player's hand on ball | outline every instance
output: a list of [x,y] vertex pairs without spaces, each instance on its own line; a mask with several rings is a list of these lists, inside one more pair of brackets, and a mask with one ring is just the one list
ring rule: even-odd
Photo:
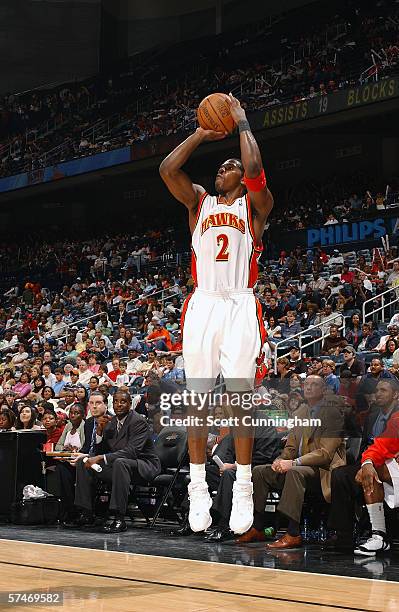
[[211,130],[206,130],[200,127],[196,128],[196,133],[200,135],[202,140],[205,141],[214,141],[221,140],[225,138],[226,138],[227,134],[226,132],[218,132]]
[[237,125],[239,121],[246,120],[246,114],[245,110],[241,107],[240,101],[236,98],[234,97],[232,93],[229,94],[230,102],[230,111],[233,118]]

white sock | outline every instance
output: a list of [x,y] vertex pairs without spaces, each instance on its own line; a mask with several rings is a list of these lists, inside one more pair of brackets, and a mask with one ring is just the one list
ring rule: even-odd
[[380,531],[386,533],[385,517],[384,513],[383,502],[379,502],[371,504],[367,504],[367,509],[369,514],[372,530]]
[[251,464],[244,465],[240,464],[237,463],[236,478],[237,482],[239,482],[242,484],[246,484],[251,482],[252,472],[251,468]]
[[192,484],[205,483],[206,481],[205,463],[201,464],[194,464],[190,463],[190,479]]

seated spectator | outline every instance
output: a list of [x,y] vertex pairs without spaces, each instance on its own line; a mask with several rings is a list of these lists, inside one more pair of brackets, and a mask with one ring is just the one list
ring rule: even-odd
[[336,394],[338,393],[339,385],[339,378],[335,374],[336,365],[334,361],[328,359],[324,359],[322,365],[322,372],[324,380],[327,386]]
[[283,339],[288,339],[300,333],[302,330],[299,322],[296,321],[296,313],[293,311],[288,311],[284,321],[281,325],[281,333]]
[[393,359],[395,351],[397,351],[399,347],[399,342],[391,337],[386,343],[385,349],[382,353],[382,356],[384,367],[389,369],[393,367],[394,359]]
[[346,331],[345,337],[348,343],[348,344],[352,345],[356,350],[362,339],[362,327],[360,321],[360,317],[358,313],[353,313],[350,322]]
[[304,395],[307,406],[297,411],[296,416],[304,419],[319,418],[321,423],[310,438],[310,428],[296,427],[289,433],[285,447],[279,457],[270,465],[257,466],[253,471],[254,501],[254,520],[252,528],[245,534],[235,541],[241,543],[264,541],[265,513],[266,500],[271,490],[282,491],[277,510],[289,518],[287,533],[275,542],[265,546],[271,550],[281,550],[301,547],[300,522],[305,491],[311,489],[322,493],[326,501],[331,502],[331,474],[337,467],[345,464],[345,448],[343,440],[343,417],[338,405],[332,405],[325,397],[325,383],[320,377],[312,375],[304,381]]
[[378,344],[375,349],[375,350],[381,352],[382,354],[385,350],[388,339],[391,339],[398,340],[398,336],[399,330],[398,326],[394,324],[393,325],[389,324],[388,323],[387,330],[387,334],[385,334],[381,336]]
[[324,339],[324,341],[321,354],[326,355],[339,355],[342,349],[346,346],[347,342],[342,336],[337,325],[330,325],[330,333]]
[[75,390],[75,401],[84,407],[84,408],[87,413],[87,409],[89,397],[89,392],[88,388],[80,383],[78,383]]
[[45,386],[42,391],[42,399],[47,402],[52,404],[54,409],[58,406],[58,402],[55,398],[55,394],[54,389],[50,386]]
[[[131,484],[151,481],[161,470],[159,459],[154,450],[153,445],[147,423],[143,417],[130,409],[131,401],[129,393],[118,391],[113,396],[115,415],[107,424],[97,424],[95,452],[100,453],[90,457],[84,464],[80,458],[77,463],[77,474],[75,498],[75,505],[83,510],[84,514],[78,524],[82,526],[93,521],[93,481],[97,479],[112,479],[112,488],[110,504],[110,511],[115,517],[105,525],[104,530],[108,533],[118,533],[126,530],[125,516],[129,491]],[[104,398],[98,393],[91,396],[89,402],[101,401],[105,412]],[[98,473],[90,469],[93,464],[100,464],[103,471]]]
[[5,431],[9,430],[14,429],[16,418],[14,412],[8,408],[4,405],[0,407],[0,431]]
[[89,395],[93,392],[98,390],[99,386],[99,378],[96,376],[92,376],[89,381],[89,390],[88,388]]
[[362,338],[359,344],[358,343],[357,351],[371,351],[375,350],[379,342],[379,335],[376,331],[372,329],[372,325],[369,323],[364,323],[362,326]]
[[21,408],[19,414],[16,419],[15,426],[15,430],[26,429],[35,429],[33,430],[41,429],[41,426],[37,422],[37,414],[34,408],[27,405],[21,405]]
[[65,380],[64,379],[64,374],[62,368],[56,368],[55,373],[56,381],[53,385],[52,387],[54,391],[54,397],[59,398],[66,384]]
[[[374,557],[378,552],[385,552],[391,548],[387,537],[383,502],[385,497],[386,502],[391,508],[397,506],[397,477],[398,471],[396,458],[399,451],[399,420],[397,411],[388,421],[384,434],[375,438],[374,442],[363,452],[361,460],[361,467],[356,476],[356,482],[361,485],[371,524],[371,536],[365,543],[360,545],[353,552],[358,555]],[[391,486],[384,490],[384,483]]]
[[13,388],[13,390],[16,394],[18,398],[23,398],[29,395],[32,391],[32,387],[30,383],[30,377],[27,372],[23,372],[20,377],[19,381]]
[[302,328],[307,329],[312,326],[316,325],[318,322],[318,314],[319,310],[317,305],[311,302],[307,302],[305,306],[306,308],[301,319],[301,324]]
[[326,288],[327,284],[327,282],[320,276],[319,272],[314,272],[313,275],[313,280],[310,281],[309,286],[313,292],[321,292]]
[[351,408],[351,413],[355,412],[356,400],[356,395],[358,384],[358,379],[352,376],[351,372],[347,369],[343,371],[341,366],[339,381],[338,395],[345,399],[345,404]]
[[91,353],[88,358],[88,368],[93,374],[97,374],[100,366],[99,365],[97,362],[97,359],[95,354]]
[[307,371],[307,375],[318,375],[322,377],[322,367],[323,359],[320,357],[315,356],[311,358],[311,361],[309,366],[308,367]]
[[283,315],[282,309],[278,303],[276,296],[271,296],[269,305],[264,306],[263,311],[263,315],[266,320],[270,321],[270,318],[273,317],[275,321],[279,321]]
[[354,273],[353,272],[349,270],[349,265],[345,264],[343,267],[340,279],[344,283],[351,285],[353,281],[354,277]]
[[136,373],[137,369],[141,366],[142,362],[139,358],[140,352],[134,349],[129,349],[128,354],[127,366],[127,370],[126,370],[128,374],[132,374]]
[[290,354],[290,367],[295,373],[299,374],[303,374],[307,372],[307,367],[304,360],[301,357],[301,351],[298,344],[291,345]]
[[153,346],[157,349],[163,351],[171,351],[172,347],[171,339],[169,331],[161,326],[159,319],[155,324],[154,331],[145,337],[145,342],[151,346]]
[[58,441],[55,447],[55,450],[62,451],[80,451],[80,450],[84,443],[84,427],[85,407],[78,403],[74,403],[69,412],[68,420]]
[[322,334],[325,334],[328,330],[331,324],[341,327],[343,322],[343,318],[341,314],[333,311],[332,304],[326,304],[323,309],[318,315],[316,321],[317,324],[323,324],[321,329]]
[[276,389],[281,393],[288,393],[290,389],[289,382],[290,377],[293,375],[293,371],[290,367],[290,362],[288,358],[284,357],[277,358],[277,374],[271,373],[270,378],[268,385],[269,386]]
[[340,373],[341,376],[345,371],[348,371],[352,377],[364,376],[365,368],[364,361],[360,359],[356,356],[356,352],[353,346],[348,345],[343,348],[342,353],[344,360],[344,364],[341,366]]
[[162,379],[173,382],[183,385],[185,381],[184,370],[175,367],[175,358],[167,356],[165,362],[165,369],[162,374]]
[[61,436],[65,426],[65,424],[60,424],[56,414],[53,410],[45,409],[42,419],[42,427],[46,430],[47,438],[47,444],[56,445],[58,442]]
[[79,373],[78,382],[86,386],[88,386],[89,381],[92,375],[92,371],[88,368],[88,364],[86,360],[82,359],[80,362],[79,367]]
[[46,364],[44,364],[42,368],[42,375],[44,382],[45,386],[48,386],[52,388],[53,386],[56,382],[56,378],[54,374],[52,373],[50,365]]
[[120,373],[116,378],[116,386],[119,387],[125,386],[129,386],[130,382],[130,377],[128,373],[127,372],[127,365],[125,361],[121,361],[120,363],[119,370],[120,368]]
[[369,371],[360,380],[357,392],[356,403],[357,411],[362,412],[368,410],[371,404],[377,385],[380,380],[394,378],[392,374],[385,368],[383,363],[382,358],[376,357],[371,360]]

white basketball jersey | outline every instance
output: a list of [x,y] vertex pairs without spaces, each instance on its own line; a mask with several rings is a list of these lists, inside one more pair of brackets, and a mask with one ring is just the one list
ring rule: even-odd
[[253,287],[256,283],[258,274],[258,261],[264,246],[257,246],[252,221],[249,196],[245,196],[238,198],[230,205],[219,203],[219,197],[204,193],[199,204],[195,228],[192,237],[192,273],[195,284],[198,289],[213,291],[237,291]]

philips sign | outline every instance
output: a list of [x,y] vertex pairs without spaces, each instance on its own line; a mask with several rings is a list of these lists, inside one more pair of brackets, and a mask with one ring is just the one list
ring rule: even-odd
[[[307,230],[307,247],[320,246],[330,246],[338,244],[378,239],[390,232],[387,229],[384,219],[378,218],[371,221],[362,221],[350,223],[336,224]],[[396,219],[388,221],[395,221]]]

